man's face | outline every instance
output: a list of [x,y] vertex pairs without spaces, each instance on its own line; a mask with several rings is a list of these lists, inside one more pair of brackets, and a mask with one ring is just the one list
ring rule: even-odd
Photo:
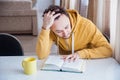
[[60,37],[65,38],[69,38],[71,33],[71,28],[70,21],[68,17],[66,15],[62,14],[57,20],[55,20],[51,28],[51,29],[54,33]]

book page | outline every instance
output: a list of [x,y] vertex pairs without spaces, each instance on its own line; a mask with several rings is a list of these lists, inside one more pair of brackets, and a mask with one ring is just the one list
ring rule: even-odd
[[79,72],[83,72],[85,68],[85,60],[79,59],[73,62],[66,61],[62,67],[62,70],[65,71],[70,71]]
[[59,69],[59,71],[64,62],[61,58],[60,56],[49,56],[47,60],[46,60],[44,65],[44,69],[57,69],[58,66]]

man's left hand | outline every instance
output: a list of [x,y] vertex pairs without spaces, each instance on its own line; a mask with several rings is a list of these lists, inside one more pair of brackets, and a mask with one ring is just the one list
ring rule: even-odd
[[64,61],[74,62],[75,60],[79,59],[79,55],[76,53],[68,55],[63,55],[62,57]]

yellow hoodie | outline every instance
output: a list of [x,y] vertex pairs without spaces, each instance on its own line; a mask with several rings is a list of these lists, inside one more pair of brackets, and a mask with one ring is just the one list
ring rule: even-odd
[[[112,55],[112,49],[106,39],[93,23],[89,20],[85,18],[80,16],[78,12],[74,10],[67,10],[71,24],[72,28],[72,33],[74,33],[74,51],[79,54],[79,57],[82,58],[100,58],[111,57]],[[46,30],[42,29],[38,37],[38,39],[36,49],[37,54],[40,60],[41,59],[45,58],[50,54],[50,50],[53,42],[55,42],[55,44],[59,46],[59,50],[60,54],[64,55],[65,54],[71,54],[72,46],[72,37],[71,35],[68,39],[64,39],[59,37],[54,33],[50,30]]]

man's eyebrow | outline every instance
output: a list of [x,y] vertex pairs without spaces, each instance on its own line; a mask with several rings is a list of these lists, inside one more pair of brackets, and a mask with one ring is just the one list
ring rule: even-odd
[[[59,32],[63,30],[61,30],[56,30],[56,32]],[[68,25],[68,24],[64,27],[65,29]]]
[[63,30],[61,30],[56,30],[56,32],[59,32]]

